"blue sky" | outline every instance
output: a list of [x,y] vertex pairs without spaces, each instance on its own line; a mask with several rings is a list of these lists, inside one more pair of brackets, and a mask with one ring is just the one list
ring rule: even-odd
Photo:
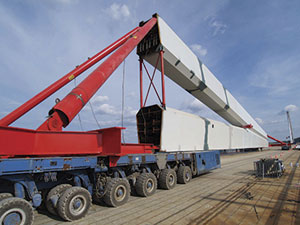
[[[149,19],[156,11],[178,35],[198,56],[233,95],[270,135],[284,140],[289,135],[285,109],[290,111],[295,136],[300,137],[300,112],[299,107],[300,87],[300,24],[300,1],[270,0],[195,1],[146,1],[56,0],[12,0],[8,1],[0,0],[0,117],[4,116],[84,61],[138,25],[140,21]],[[97,93],[91,102],[101,127],[121,126],[122,80],[122,64]],[[135,114],[139,107],[138,58],[134,50],[126,60],[125,67],[125,101],[124,124],[127,128],[124,139],[129,142],[136,142]],[[170,80],[166,78],[166,96],[167,106],[213,119],[221,120],[219,116],[200,103]],[[48,111],[54,104],[55,98],[63,98],[74,86],[74,82],[71,83],[14,123],[13,126],[32,128],[36,128],[44,121]],[[88,104],[80,114],[81,123],[84,131],[98,128]],[[79,121],[76,117],[66,130],[81,130]],[[149,104],[157,102],[152,92]],[[79,83],[91,70],[75,80]]]

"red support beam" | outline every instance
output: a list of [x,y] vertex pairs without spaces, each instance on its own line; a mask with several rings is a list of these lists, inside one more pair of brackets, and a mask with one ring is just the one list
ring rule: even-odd
[[250,129],[254,127],[253,126],[252,124],[249,124],[242,126],[242,128],[246,129]]
[[[143,104],[141,102],[141,108],[146,105],[146,104],[149,94],[151,87],[152,86],[159,100],[161,105],[165,108],[166,104],[165,99],[165,90],[164,71],[164,62],[163,57],[164,51],[162,50],[160,50],[158,55],[154,70],[152,76],[152,78],[150,75],[144,63],[142,63],[144,67],[150,81],[150,82],[146,95],[145,100]],[[156,70],[157,70],[158,63],[160,60],[161,72],[161,78],[162,94],[162,98],[160,98],[160,96],[153,82]],[[141,100],[142,98],[142,89],[140,90],[141,94]],[[141,74],[141,71],[140,72]]]
[[9,114],[4,117],[0,120],[0,126],[8,126],[33,108],[39,104],[58,90],[85,71],[105,57],[123,44],[127,41],[129,37],[136,33],[139,28],[138,26],[131,31],[95,55],[80,65],[60,79],[55,82],[35,96],[19,107]]
[[139,60],[140,64],[138,65],[140,65],[139,70],[140,68],[140,108],[144,107],[143,106],[143,60],[140,56]]
[[164,54],[163,50],[160,50],[160,54],[161,70],[161,77],[162,93],[162,105],[164,109],[166,105],[165,100],[165,89],[164,74],[164,67],[163,54]]
[[159,55],[156,62],[156,65],[153,72],[152,77],[150,77],[150,75],[144,63],[143,64],[146,72],[150,81],[150,82],[147,92],[144,103],[144,107],[145,106],[148,98],[151,86],[152,86],[161,104],[162,104],[162,102],[160,98],[159,94],[153,82],[153,81],[156,71],[159,60],[159,56],[160,57]]
[[156,24],[157,20],[156,18],[152,18],[145,24],[118,49],[106,60],[98,67],[84,80],[66,96],[63,100],[56,104],[50,112],[50,116],[37,130],[46,130],[61,131],[62,127],[66,127],[74,118],[89,100],[103,84],[110,76],[114,71],[146,35],[153,27]]
[[267,137],[278,142],[283,145],[285,145],[287,144],[269,135],[267,135]]

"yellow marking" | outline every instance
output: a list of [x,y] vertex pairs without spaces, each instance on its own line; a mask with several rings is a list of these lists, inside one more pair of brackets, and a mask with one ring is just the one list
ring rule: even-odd
[[72,80],[76,77],[74,75],[70,75],[68,78],[70,80]]
[[135,39],[137,39],[137,36],[135,35],[132,37]]

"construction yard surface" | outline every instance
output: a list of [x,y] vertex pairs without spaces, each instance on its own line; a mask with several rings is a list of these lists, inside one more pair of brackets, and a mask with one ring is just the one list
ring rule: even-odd
[[[102,205],[93,204],[87,216],[79,221],[69,222],[64,222],[58,217],[52,216],[44,210],[40,210],[35,213],[35,225],[74,224],[78,225],[99,224],[202,224],[285,224],[300,224],[300,167],[298,167],[300,162],[300,151],[294,150],[286,151],[282,151],[278,149],[271,149],[260,152],[255,152],[221,156],[221,162],[222,168],[194,178],[191,182],[185,185],[179,184],[172,190],[162,190],[158,189],[155,195],[147,198],[132,196],[127,204],[117,208],[113,208]],[[256,178],[253,169],[253,162],[262,158],[270,158],[270,157],[282,159],[286,168],[284,175],[279,178]]]

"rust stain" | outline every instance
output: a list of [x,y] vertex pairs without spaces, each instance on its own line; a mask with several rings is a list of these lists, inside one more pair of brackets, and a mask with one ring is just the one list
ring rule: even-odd
[[133,156],[128,156],[130,166],[133,162]]
[[71,168],[70,164],[64,164],[63,166],[63,170],[67,170],[71,169]]

